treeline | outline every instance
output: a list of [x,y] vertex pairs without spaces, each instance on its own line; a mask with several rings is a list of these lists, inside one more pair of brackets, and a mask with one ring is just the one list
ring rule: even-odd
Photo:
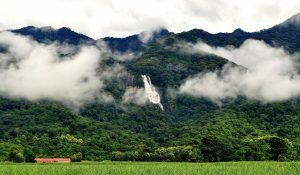
[[194,162],[199,160],[197,150],[195,149],[191,146],[178,146],[174,147],[168,147],[164,148],[164,147],[157,149],[153,152],[148,152],[146,148],[146,150],[138,150],[134,151],[122,152],[118,151],[113,153],[112,160],[115,161],[162,161],[166,162],[181,161]]
[[[36,154],[34,153],[32,149],[26,148],[20,145],[17,145],[9,143],[0,143],[0,161],[9,161],[18,163],[29,162],[35,162]],[[82,153],[80,152],[76,153],[72,154],[74,155],[69,156],[72,162],[81,162],[82,158]]]
[[299,148],[292,144],[288,139],[284,139],[276,136],[269,136],[261,137],[254,139],[244,141],[244,145],[236,145],[234,146],[227,143],[223,142],[219,138],[215,136],[210,135],[202,138],[200,146],[186,146],[164,147],[159,148],[152,151],[148,148],[145,148],[138,150],[123,152],[118,151],[113,153],[112,160],[115,161],[152,161],[175,162],[181,161],[190,162],[207,162],[230,161],[265,161],[269,160],[278,161],[291,161],[300,160]]
[[[295,161],[300,159],[299,145],[294,144],[287,139],[276,136],[270,136],[258,137],[253,139],[235,140],[235,141],[223,139],[213,135],[207,135],[200,140],[200,142],[193,145],[176,146],[168,147],[159,147],[153,148],[143,144],[142,145],[138,145],[133,149],[129,151],[116,151],[112,153],[111,160],[114,161],[150,161],[173,162],[207,162],[230,161],[265,161],[269,160],[278,161]],[[34,160],[37,156],[32,149],[26,148],[19,145],[8,143],[0,143],[0,161],[25,162],[34,162]],[[85,157],[87,157],[84,152],[77,152],[69,150],[65,153],[71,158],[72,162],[80,162]],[[67,136],[69,139],[74,140],[71,136]],[[101,160],[100,156],[98,160]]]
[[33,162],[35,157],[34,153],[30,150],[29,149],[25,149],[20,145],[18,145],[10,143],[0,143],[0,161],[9,161],[21,163],[24,162]]
[[80,160],[92,160],[96,161],[107,160],[142,161],[178,161],[201,162],[234,161],[261,161],[266,160],[285,161],[300,160],[300,142],[299,138],[300,130],[300,106],[297,102],[276,103],[263,105],[255,102],[241,101],[220,107],[210,108],[211,104],[201,100],[190,97],[179,97],[174,101],[170,100],[170,104],[174,103],[174,110],[162,112],[156,105],[149,105],[141,107],[131,104],[126,106],[126,111],[117,104],[93,104],[76,114],[62,105],[52,102],[43,102],[35,103],[19,100],[0,99],[0,161],[30,162],[36,157],[68,157]]

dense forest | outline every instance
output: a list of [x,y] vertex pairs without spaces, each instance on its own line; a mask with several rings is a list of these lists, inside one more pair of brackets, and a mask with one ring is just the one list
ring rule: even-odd
[[[261,161],[265,160],[286,161],[300,160],[300,103],[297,98],[280,102],[264,103],[241,96],[235,99],[227,99],[220,105],[205,98],[198,98],[182,94],[173,95],[169,90],[178,88],[185,79],[200,72],[205,72],[219,70],[230,61],[225,58],[211,54],[184,53],[174,49],[180,41],[194,43],[200,40],[214,46],[224,46],[228,45],[239,46],[247,39],[253,39],[262,40],[274,47],[276,42],[291,53],[300,52],[300,27],[290,25],[283,27],[279,25],[272,28],[258,32],[248,33],[239,29],[231,33],[211,34],[202,30],[196,29],[186,32],[175,34],[164,29],[154,35],[153,39],[144,45],[136,35],[125,38],[107,38],[103,39],[111,49],[121,52],[128,50],[141,53],[138,58],[123,62],[117,60],[113,58],[106,60],[105,65],[122,64],[133,79],[128,83],[138,86],[143,86],[141,75],[148,75],[159,91],[165,111],[162,111],[157,105],[151,104],[141,106],[133,103],[123,104],[122,97],[126,89],[125,83],[114,80],[106,81],[105,91],[114,97],[115,101],[108,103],[94,102],[88,104],[76,111],[58,102],[49,100],[31,101],[24,99],[16,99],[3,96],[0,99],[0,161],[32,162],[35,157],[71,157],[73,161],[88,160],[145,161],[179,161],[202,162],[231,161]],[[51,41],[68,42],[75,45],[84,42],[89,45],[93,45],[95,41],[81,34],[77,34],[67,28],[60,29],[54,34],[44,33],[32,27],[28,27],[12,31],[21,35],[30,36],[38,42],[43,42],[45,38]]]

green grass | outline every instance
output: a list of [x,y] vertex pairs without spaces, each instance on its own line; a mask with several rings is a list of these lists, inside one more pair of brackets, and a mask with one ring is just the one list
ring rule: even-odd
[[217,163],[160,163],[126,162],[88,162],[86,163],[56,164],[22,164],[4,163],[0,164],[0,175],[300,175],[300,162],[239,162]]

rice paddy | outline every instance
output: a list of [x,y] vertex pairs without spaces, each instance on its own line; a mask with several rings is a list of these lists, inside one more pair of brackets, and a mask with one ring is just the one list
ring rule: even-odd
[[59,164],[43,164],[25,163],[21,164],[11,163],[0,163],[0,175],[300,175],[300,162],[249,162],[205,163],[175,163],[141,162],[83,162],[81,163]]

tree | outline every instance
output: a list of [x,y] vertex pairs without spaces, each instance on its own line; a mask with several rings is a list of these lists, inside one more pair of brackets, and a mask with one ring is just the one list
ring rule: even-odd
[[19,163],[21,163],[25,161],[25,158],[23,154],[19,152],[20,153],[16,152],[10,152],[8,156],[8,160],[11,161]]
[[25,149],[24,152],[25,162],[34,162],[35,161],[34,158],[35,160],[35,155],[31,150],[27,149]]
[[208,135],[208,136],[203,137],[201,141],[202,145],[201,148],[201,152],[203,157],[205,161],[211,162],[215,162],[220,161],[222,160],[222,156],[223,150],[224,145],[218,137],[212,135]]
[[71,161],[74,162],[81,162],[82,158],[82,154],[83,153],[79,152],[78,153],[73,155],[72,157],[71,155]]
[[275,136],[271,136],[273,137],[270,137],[267,141],[269,144],[271,148],[270,152],[272,155],[272,160],[278,161],[280,156],[285,154],[286,152],[287,154],[288,148],[288,143],[285,139]]
[[24,162],[25,160],[25,158],[23,154],[21,153],[17,153],[15,158],[15,162],[20,163]]

